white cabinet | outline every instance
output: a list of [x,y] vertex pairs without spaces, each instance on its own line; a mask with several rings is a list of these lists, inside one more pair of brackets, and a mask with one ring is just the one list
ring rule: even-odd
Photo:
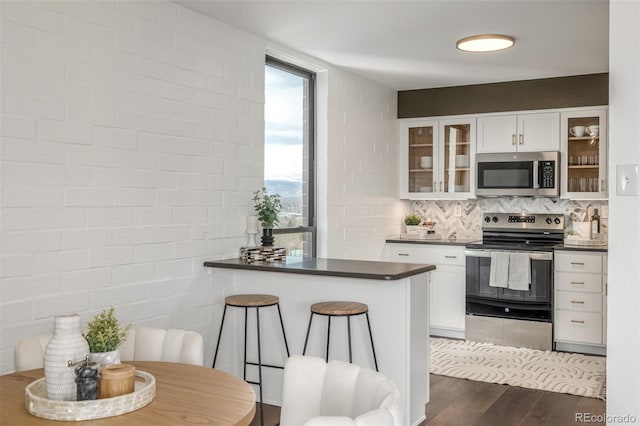
[[464,246],[433,244],[405,244],[387,243],[385,260],[398,262],[434,264],[437,270],[430,272],[429,299],[429,313],[430,335],[458,338],[464,338],[465,318],[465,265]]
[[567,110],[563,110],[561,114],[561,149],[563,154],[561,158],[561,198],[576,199],[606,199],[608,182],[607,177],[607,158],[608,152],[607,133],[607,107],[593,107]]
[[606,336],[606,284],[606,256],[601,252],[577,251],[556,251],[554,267],[555,271],[554,314],[554,340],[557,350],[565,350],[601,354],[605,354]]
[[459,199],[472,198],[475,185],[474,169],[476,124],[475,117],[462,116],[433,120],[401,120],[400,187],[400,197],[408,199]]
[[540,112],[536,113],[485,115],[478,117],[477,153],[484,153],[521,152],[552,151],[560,151],[560,145],[559,112]]

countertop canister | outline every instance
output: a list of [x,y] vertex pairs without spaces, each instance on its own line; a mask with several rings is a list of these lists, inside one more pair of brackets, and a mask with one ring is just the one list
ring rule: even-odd
[[68,366],[69,361],[76,362],[85,359],[89,352],[89,347],[86,339],[82,336],[80,328],[80,316],[75,314],[55,316],[54,325],[54,333],[45,350],[44,357],[44,367],[48,399],[74,401],[76,400],[76,388],[74,368]]

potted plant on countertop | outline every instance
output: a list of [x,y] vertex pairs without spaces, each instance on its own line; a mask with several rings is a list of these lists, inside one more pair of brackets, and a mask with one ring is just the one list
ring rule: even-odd
[[120,364],[119,353],[118,347],[125,341],[131,327],[131,323],[125,327],[121,327],[119,322],[114,313],[114,308],[113,306],[108,309],[104,309],[98,314],[94,316],[93,320],[88,323],[87,327],[87,331],[82,333],[89,345],[90,355],[90,360],[98,363],[101,367],[112,364]]
[[262,246],[273,246],[274,239],[273,236],[273,227],[279,223],[278,215],[282,210],[282,204],[279,194],[268,194],[265,186],[261,190],[254,192],[254,210],[257,212],[258,218],[261,223],[263,230],[263,235],[261,238]]
[[417,232],[417,226],[422,222],[422,218],[418,215],[413,213],[405,216],[404,221],[404,223],[406,227],[406,232],[409,233],[413,233]]

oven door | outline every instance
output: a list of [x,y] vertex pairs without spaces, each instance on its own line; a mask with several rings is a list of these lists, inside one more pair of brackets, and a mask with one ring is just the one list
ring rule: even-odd
[[551,321],[551,312],[553,288],[553,253],[544,251],[529,252],[517,251],[519,253],[525,253],[529,254],[531,265],[531,284],[528,291],[516,290],[494,287],[489,285],[492,250],[468,249],[464,251],[466,256],[466,294],[467,314],[539,321]]

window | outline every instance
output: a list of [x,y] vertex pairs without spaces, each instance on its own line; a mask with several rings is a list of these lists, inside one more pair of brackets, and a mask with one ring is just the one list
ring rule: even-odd
[[284,207],[280,215],[278,227],[274,231],[277,246],[286,247],[288,256],[299,256],[314,257],[316,250],[315,201],[314,180],[315,176],[314,147],[315,124],[314,120],[315,74],[298,67],[267,56],[265,70],[265,158],[264,185],[269,193],[279,193]]

